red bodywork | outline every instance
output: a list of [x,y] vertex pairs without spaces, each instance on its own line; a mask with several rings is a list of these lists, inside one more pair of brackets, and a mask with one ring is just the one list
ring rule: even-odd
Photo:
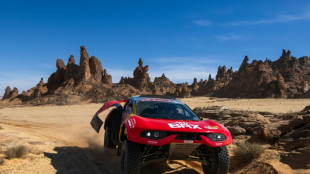
[[[232,137],[229,131],[223,126],[212,120],[208,119],[201,121],[193,121],[175,120],[159,119],[145,118],[137,115],[133,115],[123,119],[122,125],[125,125],[126,129],[125,132],[127,135],[127,139],[134,142],[144,144],[156,146],[160,146],[171,143],[195,143],[204,144],[208,146],[214,147],[218,147],[227,145],[232,143]],[[202,134],[215,133],[221,133],[227,138],[223,141],[217,142],[210,139],[206,136],[200,134],[201,140],[179,140],[175,139],[178,133],[198,133]],[[158,131],[173,132],[166,137],[159,140],[148,139],[143,137],[139,134],[144,131]],[[95,115],[97,118],[99,114],[108,108],[114,106],[118,108],[122,108],[121,103],[127,100],[123,100],[121,101],[113,101],[107,102],[99,109]],[[101,123],[97,131],[98,133],[100,128],[102,123]]]
[[[151,145],[157,146],[161,146],[170,143],[198,143],[205,144],[212,147],[218,147],[230,144],[232,143],[232,138],[230,132],[223,126],[219,124],[214,121],[208,119],[204,121],[189,121],[177,120],[155,119],[145,118],[138,116],[134,115],[125,120],[123,124],[125,124],[127,129],[127,139],[134,142]],[[176,132],[201,133],[220,133],[225,134],[226,140],[219,142],[213,141],[205,136],[201,135],[201,140],[176,140],[175,138],[178,134],[173,134],[159,140],[153,140],[141,137],[140,134],[144,131],[164,131],[178,133]]]
[[107,102],[98,110],[96,114],[98,115],[102,112],[108,108],[113,106],[120,107],[121,107],[121,104],[119,104],[125,102],[128,100],[122,100],[120,101],[113,101]]

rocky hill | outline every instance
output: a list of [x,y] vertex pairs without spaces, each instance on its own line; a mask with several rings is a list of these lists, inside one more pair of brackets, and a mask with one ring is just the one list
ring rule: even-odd
[[310,57],[302,57],[298,59],[291,56],[291,52],[283,50],[282,55],[279,59],[273,62],[267,59],[264,61],[258,61],[254,59],[252,63],[248,63],[248,57],[246,56],[243,61],[238,71],[234,73],[233,77],[226,86],[214,92],[213,96],[222,97],[230,97],[253,98],[275,98],[273,97],[282,98],[289,98],[310,97],[309,87],[310,81]]
[[209,75],[208,79],[198,81],[195,77],[192,84],[184,83],[176,84],[172,82],[164,74],[160,77],[155,77],[154,82],[151,81],[148,72],[149,68],[148,64],[144,66],[141,57],[138,62],[138,65],[133,72],[133,77],[121,77],[119,83],[112,83],[112,76],[103,68],[99,59],[94,56],[89,57],[87,52],[85,46],[80,46],[80,61],[78,66],[73,55],[70,56],[66,66],[63,60],[59,59],[56,60],[56,71],[50,76],[45,84],[42,78],[39,83],[34,87],[19,94],[18,89],[14,87],[13,90],[8,86],[5,90],[2,100],[4,103],[19,104],[68,104],[75,101],[102,102],[111,99],[122,99],[135,94],[150,94],[169,95],[177,97],[206,96],[240,98],[291,98],[310,97],[309,85],[310,83],[310,58],[306,57],[296,58],[291,56],[291,52],[283,50],[282,56],[277,60],[273,62],[267,59],[264,61],[254,59],[252,63],[248,63],[248,56],[245,57],[237,72],[231,68],[227,69],[226,66],[219,66],[215,80]]
[[310,105],[299,112],[282,114],[278,114],[266,112],[258,112],[239,110],[233,110],[223,106],[201,107],[194,109],[194,112],[201,117],[206,117],[210,119],[215,120],[227,127],[232,135],[235,142],[248,140],[246,141],[255,142],[261,144],[270,144],[269,149],[273,149],[278,151],[280,156],[281,162],[288,164],[293,169],[310,169],[310,157],[309,159],[310,151]]

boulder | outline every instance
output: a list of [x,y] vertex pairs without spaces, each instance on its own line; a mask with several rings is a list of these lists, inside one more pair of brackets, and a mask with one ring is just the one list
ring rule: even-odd
[[227,128],[230,132],[232,135],[241,135],[247,132],[246,131],[244,128],[243,128],[239,126],[234,126],[232,127],[227,127]]

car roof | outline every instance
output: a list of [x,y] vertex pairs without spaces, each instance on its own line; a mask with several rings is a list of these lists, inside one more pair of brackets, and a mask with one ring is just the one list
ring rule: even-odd
[[135,103],[142,101],[156,101],[169,102],[183,104],[180,100],[178,100],[173,97],[161,95],[140,95],[136,96],[133,96],[130,98],[134,104]]

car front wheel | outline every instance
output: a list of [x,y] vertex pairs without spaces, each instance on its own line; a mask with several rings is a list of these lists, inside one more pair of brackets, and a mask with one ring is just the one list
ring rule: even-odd
[[229,162],[230,164],[229,158],[229,154],[226,146],[218,147],[214,148],[205,146],[205,152],[204,157],[202,163],[202,168],[205,174],[227,174],[227,173],[229,169]]
[[140,144],[132,142],[128,140],[124,140],[121,151],[121,174],[139,174],[140,172],[141,155],[140,152]]

